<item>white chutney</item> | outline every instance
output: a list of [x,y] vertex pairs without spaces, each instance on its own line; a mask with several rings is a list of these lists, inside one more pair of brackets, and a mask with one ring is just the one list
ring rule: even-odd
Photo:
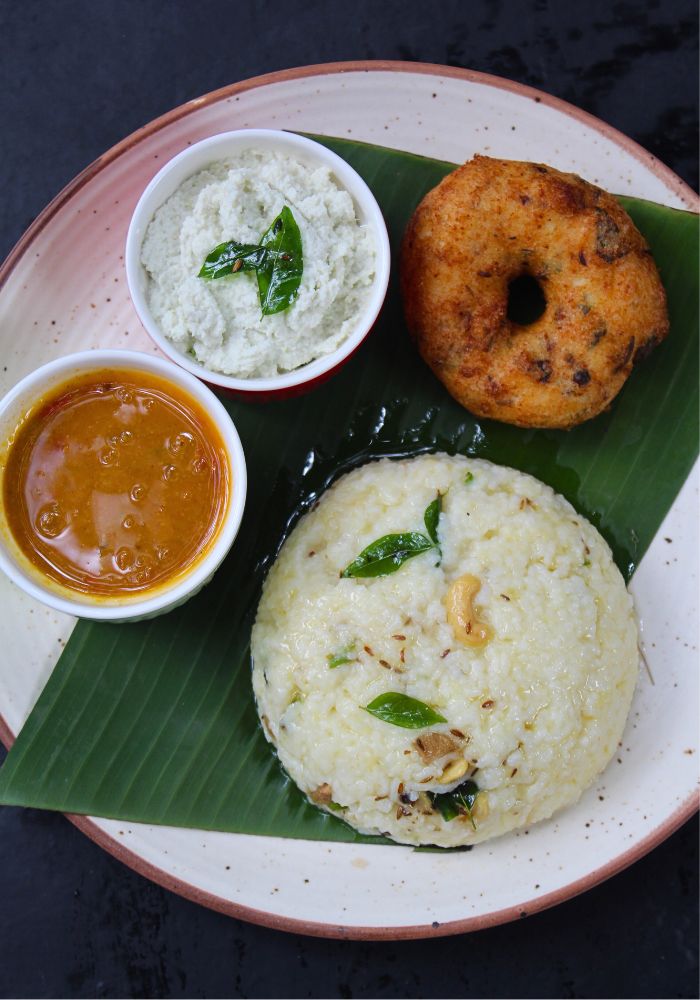
[[[327,166],[311,166],[281,154],[246,149],[233,159],[214,162],[182,183],[155,214],[146,231],[140,259],[149,276],[147,298],[152,313],[164,336],[183,352],[211,370],[243,378],[269,377],[293,370],[338,348],[356,326],[357,319],[369,295],[375,273],[376,249],[371,229],[358,223],[352,196],[339,184]],[[197,277],[206,257],[218,245],[232,240],[256,245],[285,205],[291,209],[302,238],[303,273],[297,297],[287,310],[271,315],[262,316],[255,273],[242,273],[212,280]]]

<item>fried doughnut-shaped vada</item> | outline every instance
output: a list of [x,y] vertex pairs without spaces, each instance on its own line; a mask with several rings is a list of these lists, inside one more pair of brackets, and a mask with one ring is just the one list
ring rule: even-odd
[[[460,403],[476,415],[526,427],[567,428],[597,415],[611,403],[633,368],[669,333],[665,293],[647,244],[619,203],[610,195],[573,174],[565,174],[545,165],[478,156],[453,172],[424,197],[410,221],[402,245],[401,282],[407,324],[424,360]],[[514,314],[517,285],[538,283],[543,311],[532,323]]]

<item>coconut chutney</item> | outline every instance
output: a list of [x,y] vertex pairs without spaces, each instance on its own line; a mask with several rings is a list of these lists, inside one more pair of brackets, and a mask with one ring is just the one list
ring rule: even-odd
[[[267,377],[293,370],[338,348],[354,328],[356,318],[369,294],[375,271],[376,250],[370,229],[359,224],[351,195],[337,182],[328,167],[310,165],[281,154],[248,149],[233,159],[217,161],[187,179],[156,212],[145,233],[140,259],[149,276],[147,297],[150,309],[167,340],[209,369],[242,378]],[[215,246],[230,240],[256,244],[286,204],[291,210],[301,233],[303,252],[303,277],[294,303],[279,314],[262,316],[256,280],[254,274],[237,274],[210,282],[197,276],[205,259]]]
[[[609,761],[622,735],[638,671],[637,629],[632,602],[605,540],[564,498],[531,476],[483,461],[437,454],[406,460],[372,462],[342,477],[290,534],[266,580],[252,635],[253,685],[262,725],[284,768],[310,799],[365,833],[386,833],[399,842],[453,846],[478,842],[545,818],[576,801]],[[393,573],[371,577],[347,575],[375,540],[409,532],[426,539]],[[431,544],[426,511],[440,494],[435,544]]]

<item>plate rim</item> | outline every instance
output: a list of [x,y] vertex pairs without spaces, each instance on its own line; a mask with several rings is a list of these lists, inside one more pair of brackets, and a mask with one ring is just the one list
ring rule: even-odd
[[[530,98],[572,118],[599,133],[635,157],[696,214],[700,209],[700,198],[689,185],[645,148],[612,126],[564,100],[524,84],[479,71],[430,63],[383,60],[361,60],[314,64],[263,74],[219,88],[171,109],[125,137],[83,169],[43,209],[13,247],[0,267],[0,291],[34,240],[72,196],[106,166],[145,139],[200,108],[259,87],[308,77],[363,72],[398,72],[458,79]],[[400,940],[447,936],[500,925],[545,910],[593,888],[640,859],[674,833],[699,808],[698,795],[694,792],[649,835],[599,868],[551,893],[485,914],[439,923],[386,927],[333,924],[280,915],[238,903],[205,890],[166,871],[126,847],[89,816],[63,814],[94,843],[139,874],[196,903],[238,919],[277,930],[327,938],[363,940]],[[0,710],[0,740],[9,751],[15,738]]]
[[201,107],[256,88],[300,78],[358,72],[401,72],[458,79],[499,89],[532,99],[577,120],[623,148],[649,169],[696,214],[700,211],[700,196],[672,170],[641,145],[608,123],[564,100],[533,87],[496,75],[464,68],[430,63],[415,63],[397,60],[358,60],[311,64],[263,74],[216,89],[182,104],[145,124],[119,141],[85,167],[55,195],[20,237],[0,266],[0,290],[8,278],[25,249],[71,196],[105,166],[141,141]]
[[[126,846],[105,830],[92,817],[67,813],[63,814],[76,828],[99,847],[141,876],[195,903],[237,919],[276,930],[316,937],[348,940],[387,941],[422,939],[455,935],[502,925],[538,913],[567,901],[601,884],[639,860],[677,831],[700,807],[700,795],[692,792],[686,800],[658,827],[633,847],[594,871],[557,890],[512,906],[459,920],[393,927],[333,924],[284,916],[236,902],[194,885],[157,866]],[[9,751],[15,739],[0,713],[0,739]]]

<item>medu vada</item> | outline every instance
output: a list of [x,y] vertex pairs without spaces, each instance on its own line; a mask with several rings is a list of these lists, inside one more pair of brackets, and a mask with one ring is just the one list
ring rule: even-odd
[[[648,245],[616,198],[577,176],[542,164],[476,157],[451,173],[423,198],[409,222],[402,245],[401,286],[407,325],[423,358],[457,401],[476,415],[526,427],[567,428],[600,414],[619,392],[634,366],[667,336],[669,326],[665,292]],[[517,314],[517,286],[524,284],[533,292],[539,316]]]

